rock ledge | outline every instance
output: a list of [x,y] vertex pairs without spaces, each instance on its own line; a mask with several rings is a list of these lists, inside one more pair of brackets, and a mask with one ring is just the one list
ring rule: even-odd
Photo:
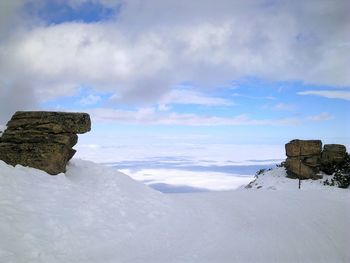
[[67,162],[72,158],[76,151],[72,147],[77,143],[78,139],[77,133],[81,134],[90,131],[91,127],[91,123],[90,116],[86,113],[55,112],[41,111],[18,111],[13,115],[11,119],[7,124],[7,128],[0,138],[0,159],[13,166],[19,164],[43,170],[50,174],[55,175],[65,171]]

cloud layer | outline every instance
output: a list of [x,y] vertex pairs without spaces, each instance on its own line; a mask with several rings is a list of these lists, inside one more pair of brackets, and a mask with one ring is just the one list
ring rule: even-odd
[[317,96],[334,99],[350,100],[350,91],[344,90],[305,90],[307,91],[298,92],[299,95],[312,95]]
[[118,110],[116,109],[100,108],[89,110],[89,112],[94,121],[113,122],[128,124],[160,125],[171,125],[194,126],[233,126],[252,125],[256,126],[263,125],[279,126],[290,125],[297,125],[301,123],[301,120],[294,118],[268,119],[253,119],[244,114],[231,117],[222,117],[202,115],[187,113],[164,112],[151,108],[142,108],[136,111]]
[[[0,39],[0,66],[1,90],[0,96],[4,102],[0,112],[12,111],[11,107],[34,107],[37,103],[61,96],[69,96],[75,94],[80,87],[87,86],[96,91],[114,94],[114,103],[151,104],[156,103],[165,106],[169,103],[186,103],[216,105],[228,105],[228,101],[218,98],[205,98],[197,93],[182,91],[170,90],[184,81],[190,81],[198,89],[208,89],[221,86],[230,86],[233,80],[246,76],[255,76],[276,80],[297,80],[307,83],[337,86],[350,86],[350,76],[347,71],[350,67],[350,19],[346,11],[350,9],[349,1],[344,0],[328,1],[259,1],[217,1],[214,6],[212,1],[163,1],[159,0],[143,1],[109,1],[91,1],[112,8],[120,8],[115,17],[101,22],[87,23],[76,21],[57,24],[51,24],[40,17],[32,17],[25,13],[25,6],[18,1],[6,6],[6,15],[2,16],[2,25],[6,25],[7,32],[6,37]],[[67,3],[78,9],[86,0],[72,0]],[[20,89],[16,100],[12,100],[11,93]],[[22,23],[16,22],[10,33],[8,29],[13,21],[21,21],[23,14]],[[36,7],[40,9],[41,5],[37,3]]]

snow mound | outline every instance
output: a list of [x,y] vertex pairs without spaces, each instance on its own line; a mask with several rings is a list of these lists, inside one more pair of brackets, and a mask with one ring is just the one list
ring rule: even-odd
[[121,258],[131,251],[125,252],[128,244],[143,246],[148,241],[143,239],[143,235],[149,235],[154,229],[149,227],[160,224],[170,214],[168,201],[164,195],[137,182],[113,169],[97,165],[91,162],[77,160],[73,160],[67,168],[66,174],[51,176],[42,171],[17,165],[15,168],[0,161],[0,245],[0,262],[91,262],[107,262],[111,252]]
[[[258,175],[256,175],[256,179],[254,180],[245,187],[251,189],[258,189],[281,190],[292,190],[296,189],[299,190],[299,180],[297,179],[288,178],[286,171],[284,167],[277,167],[270,170],[265,171]],[[300,189],[303,190],[333,190],[337,187],[332,187],[324,184],[325,180],[329,179],[333,176],[323,175],[323,179],[314,180],[310,179],[301,181]]]
[[[111,168],[80,160],[72,160],[65,174],[51,176],[39,170],[20,166],[12,167],[0,161],[0,262],[13,263],[113,263],[117,262],[126,263],[184,263],[279,262],[316,262],[320,263],[339,262],[350,262],[350,254],[348,247],[350,236],[348,225],[350,218],[349,205],[350,191],[336,188],[332,191],[245,191],[235,191],[166,195],[159,193]],[[271,173],[281,174],[282,170],[278,169]]]

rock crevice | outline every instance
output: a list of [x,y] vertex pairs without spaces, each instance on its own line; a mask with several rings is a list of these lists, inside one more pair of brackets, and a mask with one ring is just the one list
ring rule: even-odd
[[15,113],[11,119],[7,124],[7,128],[0,138],[0,159],[11,165],[15,165],[19,164],[43,170],[50,174],[54,175],[65,171],[67,162],[72,158],[76,151],[72,147],[77,143],[78,139],[77,134],[85,133],[91,130],[91,121],[89,115],[85,113],[54,112],[36,111],[20,111]]

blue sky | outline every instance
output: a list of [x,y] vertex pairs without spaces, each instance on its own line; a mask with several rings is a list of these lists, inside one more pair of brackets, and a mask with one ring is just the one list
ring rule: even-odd
[[[280,158],[284,143],[294,138],[309,139],[320,139],[328,143],[342,143],[350,146],[349,127],[350,97],[350,22],[346,11],[350,8],[348,1],[277,1],[203,1],[162,1],[158,0],[142,1],[77,0],[59,1],[17,1],[1,2],[0,39],[0,124],[5,124],[15,110],[45,110],[84,111],[90,113],[93,121],[93,129],[90,135],[84,135],[80,142],[84,145],[107,146],[112,143],[115,147],[137,144],[140,148],[154,146],[151,155],[164,155],[164,147],[171,148],[173,144],[215,145],[220,144],[232,145],[243,144],[266,145],[278,145],[282,150],[272,154],[268,153],[260,158]],[[232,152],[228,150],[226,160],[234,159]],[[88,147],[82,147],[82,151],[88,151]]]
[[62,1],[52,0],[50,1],[39,1],[39,3],[36,1],[28,1],[23,5],[24,12],[28,13],[36,17],[38,17],[43,21],[48,24],[56,24],[63,23],[71,21],[79,21],[85,23],[92,23],[101,21],[106,20],[111,18],[117,14],[119,10],[117,5],[113,8],[108,7],[97,1],[76,1],[76,3],[73,1]]

